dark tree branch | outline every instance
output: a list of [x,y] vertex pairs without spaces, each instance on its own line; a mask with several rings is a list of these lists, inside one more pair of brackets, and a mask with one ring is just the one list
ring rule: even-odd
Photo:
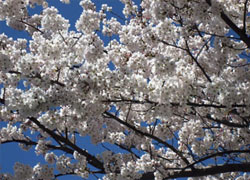
[[67,139],[54,133],[54,132],[47,128],[39,122],[36,118],[32,117],[29,117],[30,120],[34,123],[42,130],[48,134],[54,139],[56,139],[61,142],[70,147],[82,155],[86,157],[88,163],[95,167],[104,171],[104,167],[102,162],[101,162],[93,156],[86,151],[77,146]]
[[106,103],[117,103],[121,102],[119,103],[125,103],[123,102],[127,103],[131,104],[129,103],[138,104],[147,104],[147,103],[156,105],[158,104],[157,102],[149,101],[148,100],[144,101],[135,100],[133,99],[134,100],[130,99],[126,99],[122,98],[124,99],[110,99],[104,100],[101,102]]
[[[57,77],[57,80],[50,80],[51,85],[52,84],[56,84],[60,86],[65,87],[66,85],[58,81],[59,77]],[[35,76],[28,75],[24,75],[27,76],[29,78],[37,78],[42,80],[42,78],[40,74],[36,74]],[[13,74],[22,75],[22,73],[17,71],[10,70],[9,72],[8,70],[8,73]]]
[[198,33],[200,33],[198,32],[202,33],[213,36],[222,38],[226,38],[234,40],[241,40],[241,39],[237,37],[233,37],[224,35],[214,34],[216,33],[211,33],[203,31],[198,30],[200,31],[198,31],[197,29]]
[[158,39],[159,42],[161,42],[166,45],[177,48],[178,49],[180,49],[186,51],[186,49],[182,47],[178,46],[174,44],[171,44],[166,41]]
[[206,117],[208,119],[218,123],[223,124],[230,127],[237,128],[245,128],[249,127],[249,124],[244,124],[234,123],[227,120],[220,120],[213,118],[212,118],[210,114],[207,114]]
[[110,11],[111,14],[117,17],[121,20],[126,21],[126,19],[122,17],[118,14],[112,11]]
[[44,34],[44,32],[42,31],[37,27],[22,20],[17,20],[20,22],[26,25],[31,27],[37,31],[38,31],[42,34]]
[[0,98],[0,102],[1,104],[5,104],[5,100],[2,98]]
[[[250,172],[250,163],[244,163],[242,164],[227,164],[215,166],[210,167],[201,169],[197,169],[185,171],[176,172],[169,176],[164,178],[164,180],[177,178],[194,177],[204,176],[213,175],[221,173],[234,172]],[[152,172],[148,172],[150,173],[146,173],[139,179],[141,180],[145,180],[154,179],[154,173]]]
[[62,174],[56,174],[55,176],[55,180],[58,178],[56,177],[60,177],[68,175],[75,175],[75,173],[73,172],[68,172],[70,173]]
[[206,156],[198,160],[184,168],[185,169],[189,168],[195,165],[204,161],[215,157],[219,157],[232,154],[239,154],[246,153],[250,154],[250,150],[232,150],[228,151],[225,151],[219,152],[212,154]]
[[20,140],[15,139],[11,140],[1,141],[1,144],[5,144],[9,143],[16,142],[24,144],[28,146],[29,145],[37,145],[37,143],[33,141],[29,140]]
[[[3,141],[0,143],[3,144],[15,142],[24,144],[28,146],[30,145],[33,146],[37,145],[37,142],[36,142],[29,140],[25,141],[27,140],[20,140],[15,139],[11,140]],[[61,150],[67,153],[72,154],[75,152],[71,149],[67,147],[63,146],[58,146],[47,144],[46,145],[48,149],[57,150]]]
[[233,68],[238,68],[248,66],[250,65],[250,63],[244,63],[246,64],[233,65],[229,64],[227,65]]
[[133,152],[131,148],[127,147],[124,145],[115,143],[115,145],[122,149],[127,151],[137,158],[139,159],[140,157],[136,154]]
[[[239,104],[225,105],[208,104],[206,103],[199,103],[189,102],[189,101],[185,104],[188,106],[196,107],[213,108],[223,109],[228,108],[245,108],[248,107],[244,104]],[[127,99],[107,99],[109,100],[104,100],[101,102],[108,103],[126,103],[131,103],[129,102],[136,104],[152,104],[156,106],[159,103],[157,102],[156,102],[148,100],[140,101],[141,100]],[[180,106],[180,104],[178,103],[169,103],[173,106]]]
[[195,59],[198,59],[199,56],[202,52],[204,48],[204,47],[208,48],[208,45],[207,44],[211,41],[212,37],[212,36],[208,39],[210,40],[206,40],[204,44],[199,51],[196,56]]
[[8,72],[8,73],[13,74],[21,75],[22,73],[17,71],[11,70],[9,71]]
[[248,9],[247,6],[248,0],[246,0],[244,4],[244,8],[243,21],[243,29],[242,29],[245,34],[246,32],[246,18]]
[[196,64],[205,76],[207,80],[211,83],[212,81],[210,77],[208,75],[205,70],[200,64],[197,59],[197,58],[194,57],[189,48],[187,41],[185,41],[187,49],[186,50],[186,51],[188,54]]
[[[241,29],[238,27],[237,26],[223,11],[220,14],[222,19],[235,33],[239,35],[240,39],[246,44],[249,49],[250,47],[250,39],[247,34],[246,34],[244,29]],[[211,6],[212,5],[211,0],[206,0],[207,4]]]
[[246,44],[249,49],[250,47],[250,39],[246,33],[245,35],[245,32],[239,28],[230,20],[226,14],[225,15],[223,11],[221,14],[221,17],[230,28],[239,35],[242,41]]
[[[226,106],[227,105],[223,105],[209,104],[201,103],[187,102],[186,105],[194,107],[206,107],[210,108],[208,107],[221,109],[230,108],[243,108],[247,107],[246,105],[242,104],[234,104]],[[175,105],[177,104],[172,104]]]
[[190,164],[188,160],[183,156],[184,155],[173,146],[164,141],[157,137],[153,135],[146,132],[143,132],[137,129],[137,128],[130,124],[122,120],[116,116],[111,113],[106,111],[105,113],[104,111],[104,115],[106,115],[106,116],[115,120],[121,124],[127,127],[137,133],[143,136],[147,137],[156,141],[164,145],[168,148],[170,149],[178,155],[187,165]]

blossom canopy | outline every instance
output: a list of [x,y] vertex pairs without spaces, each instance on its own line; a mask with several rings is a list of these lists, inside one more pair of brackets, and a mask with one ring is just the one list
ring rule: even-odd
[[[249,68],[250,46],[250,2],[246,0],[198,0],[119,0],[123,7],[123,11],[118,13],[110,0],[98,7],[95,0],[79,0],[82,12],[75,24],[75,30],[69,27],[72,23],[62,15],[58,9],[45,0],[0,0],[0,20],[5,21],[7,26],[19,31],[26,31],[31,39],[14,39],[4,33],[0,34],[0,81],[2,85],[0,97],[0,123],[7,123],[0,130],[0,144],[17,143],[24,151],[34,147],[37,155],[44,157],[46,163],[40,162],[33,166],[16,161],[13,174],[1,172],[0,179],[29,180],[49,180],[72,175],[87,179],[100,178],[107,180],[147,180],[151,179],[162,180],[179,178],[200,179],[230,179],[245,180],[250,179],[250,72]],[[102,153],[93,153],[81,140],[88,135],[96,148],[102,147]],[[40,7],[41,12],[29,13],[35,7]],[[70,6],[70,0],[59,0]],[[21,82],[25,88],[17,87]]]

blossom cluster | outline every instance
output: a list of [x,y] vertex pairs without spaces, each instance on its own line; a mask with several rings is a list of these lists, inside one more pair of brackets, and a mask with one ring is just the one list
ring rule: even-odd
[[[139,3],[132,0],[119,0],[124,7],[121,15],[115,13],[112,3],[103,4],[100,8],[92,0],[80,0],[82,12],[75,24],[76,31],[69,30],[70,22],[60,14],[59,10],[44,0],[0,0],[0,20],[4,20],[12,29],[27,31],[32,39],[13,39],[4,34],[0,34],[0,82],[2,86],[0,97],[0,120],[8,123],[0,129],[0,143],[18,142],[23,150],[29,150],[31,146],[35,146],[35,153],[43,157],[48,164],[39,163],[33,167],[17,162],[14,166],[14,174],[0,174],[0,178],[9,179],[45,180],[55,178],[57,172],[61,175],[71,174],[87,178],[94,174],[104,174],[103,180],[152,178],[159,179],[183,177],[187,173],[206,172],[215,167],[227,167],[236,163],[249,165],[250,102],[249,49],[249,3],[242,0],[238,1],[206,0],[197,1],[191,0],[171,1],[159,0],[144,0]],[[233,179],[244,180],[249,179],[249,175],[236,172],[228,172],[224,169],[223,173],[201,177],[197,179]],[[91,143],[104,151],[96,155],[86,148],[80,139],[87,136],[91,137]],[[30,15],[29,9],[40,5],[41,12]],[[107,144],[117,148],[119,152],[105,146]],[[59,0],[68,5],[70,0]],[[213,166],[206,164],[207,160],[213,162]],[[63,154],[57,153],[52,150],[61,150]],[[109,42],[102,40],[106,35]],[[18,87],[23,83],[24,89]],[[112,70],[110,64],[114,66]]]

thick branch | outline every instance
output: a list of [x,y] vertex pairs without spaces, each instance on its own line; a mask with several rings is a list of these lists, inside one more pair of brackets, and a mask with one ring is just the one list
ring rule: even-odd
[[[246,44],[249,49],[250,47],[250,39],[247,34],[246,34],[244,29],[241,29],[238,27],[237,26],[223,11],[220,14],[222,19],[234,32],[238,34],[241,40]],[[211,0],[206,0],[207,4],[211,6],[212,5]]]
[[137,133],[141,135],[152,139],[155,140],[160,143],[164,145],[170,149],[178,155],[187,165],[190,164],[188,160],[184,157],[182,153],[178,151],[175,147],[171,145],[157,137],[153,135],[146,132],[143,132],[137,129],[132,125],[131,125],[128,123],[124,121],[123,121],[111,113],[106,111],[105,113],[104,111],[104,115],[106,115],[111,118],[115,120],[121,124],[127,127]]
[[248,9],[247,6],[248,0],[246,0],[244,4],[244,8],[243,21],[243,28],[242,29],[245,34],[246,32],[246,23],[247,9]]
[[191,164],[186,167],[185,168],[185,169],[195,165],[196,164],[200,163],[207,160],[215,157],[219,157],[232,154],[241,154],[245,153],[250,154],[250,150],[231,150],[227,151],[219,152],[212,154],[208,155],[198,160]]
[[[250,163],[245,163],[243,164],[229,164],[214,166],[206,168],[184,171],[177,172],[172,175],[168,176],[169,177],[164,178],[164,180],[177,178],[192,177],[196,177],[212,175],[223,173],[232,172],[250,172]],[[140,179],[141,180],[155,179],[154,178],[153,172],[150,172],[143,175]]]
[[0,102],[1,104],[5,104],[5,100],[2,98],[0,98]]
[[49,134],[52,138],[56,139],[69,146],[73,149],[77,151],[79,153],[87,158],[88,163],[95,167],[104,171],[103,163],[101,162],[93,156],[86,151],[77,146],[67,139],[54,133],[54,132],[50,130],[40,123],[37,119],[33,117],[29,117],[30,120],[34,123],[41,129],[45,132]]

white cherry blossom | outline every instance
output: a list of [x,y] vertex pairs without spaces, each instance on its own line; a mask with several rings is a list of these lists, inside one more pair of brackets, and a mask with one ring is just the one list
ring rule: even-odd
[[[50,5],[50,1],[42,0],[0,0],[0,20],[5,21],[6,25],[18,31],[26,31],[30,37],[26,39],[8,37],[8,32],[0,34],[0,119],[1,123],[0,136],[1,146],[11,142],[19,144],[20,148],[31,153],[33,146],[36,155],[44,158],[45,162],[38,162],[32,166],[17,161],[14,166],[14,173],[1,172],[0,179],[29,180],[49,180],[72,175],[87,179],[92,179],[97,176],[105,180],[122,180],[175,179],[179,178],[198,179],[230,179],[245,180],[249,179],[250,165],[250,110],[250,98],[249,53],[250,44],[249,31],[249,2],[245,0],[236,1],[208,0],[196,1],[192,0],[170,1],[162,0],[121,0],[117,2],[82,0],[78,4],[83,8],[78,20],[70,23],[57,8]],[[122,12],[117,12],[116,2],[123,7]],[[66,3],[70,9],[70,0],[60,0],[59,3]],[[42,9],[32,13],[31,8]],[[70,30],[71,25],[76,30]]]

